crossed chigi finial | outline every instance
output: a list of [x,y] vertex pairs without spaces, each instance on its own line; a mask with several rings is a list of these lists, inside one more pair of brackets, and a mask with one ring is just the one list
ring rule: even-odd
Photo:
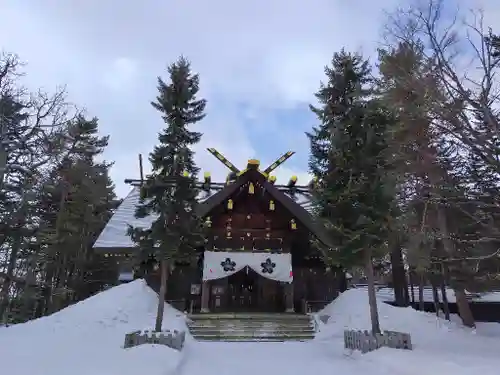
[[[239,175],[245,172],[238,169],[238,168],[219,152],[214,148],[207,148],[207,150],[226,166],[234,175]],[[296,153],[292,151],[288,151],[277,159],[271,164],[266,168],[260,172],[267,177],[277,168]],[[247,169],[252,165],[250,164],[258,166],[259,162],[255,160],[250,160]]]

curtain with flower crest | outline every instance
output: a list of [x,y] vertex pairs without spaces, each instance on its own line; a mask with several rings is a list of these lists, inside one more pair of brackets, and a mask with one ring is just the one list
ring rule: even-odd
[[212,280],[224,278],[236,273],[246,267],[249,267],[261,276],[277,281],[291,283],[293,280],[293,276],[291,260],[291,254],[287,253],[251,252],[219,252],[205,251],[204,256],[204,260],[203,281]]

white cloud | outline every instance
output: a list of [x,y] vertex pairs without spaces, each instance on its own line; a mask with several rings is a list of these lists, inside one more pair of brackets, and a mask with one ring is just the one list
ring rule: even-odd
[[104,72],[103,77],[103,81],[104,85],[110,89],[115,91],[124,90],[132,90],[135,78],[137,78],[138,66],[137,62],[132,59],[124,57],[116,59],[112,61],[109,68]]
[[[116,161],[112,174],[122,196],[128,189],[120,183],[124,178],[137,176],[137,153],[148,154],[157,140],[157,134],[163,124],[149,103],[156,95],[156,76],[165,74],[165,66],[182,54],[191,59],[194,69],[200,73],[203,96],[209,98],[208,115],[199,128],[204,132],[203,142],[197,148],[197,161],[203,170],[210,170],[216,179],[223,179],[227,173],[225,167],[205,151],[205,147],[216,147],[239,167],[252,157],[264,159],[264,155],[255,155],[260,145],[251,144],[249,134],[256,130],[244,127],[248,121],[262,120],[259,130],[271,129],[287,132],[287,136],[273,141],[273,149],[267,153],[270,159],[287,150],[291,141],[290,124],[276,124],[273,111],[289,109],[310,101],[323,76],[323,67],[328,64],[332,54],[342,48],[372,53],[377,44],[384,8],[393,8],[401,1],[331,0],[270,0],[238,1],[220,0],[191,2],[152,0],[143,5],[133,1],[116,3],[94,0],[80,1],[27,0],[20,2],[0,1],[0,46],[18,53],[29,62],[27,80],[32,87],[44,86],[49,88],[66,83],[72,100],[88,109],[89,114],[100,118],[103,133],[112,135],[106,157]],[[462,8],[481,6],[486,10],[486,22],[493,26],[500,9],[500,2],[492,0],[461,0]],[[284,184],[292,174],[298,174],[301,182],[307,180],[306,165],[299,165],[292,160],[276,172]],[[304,161],[308,150],[296,150]],[[246,104],[242,113],[240,103]],[[301,132],[295,137],[304,137]]]

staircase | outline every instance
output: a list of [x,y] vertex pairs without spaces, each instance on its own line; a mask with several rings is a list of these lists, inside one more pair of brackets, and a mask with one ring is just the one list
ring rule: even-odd
[[226,341],[237,342],[260,341],[272,341],[276,342],[285,341],[304,341],[313,339],[315,334],[315,329],[314,324],[310,317],[306,315],[288,313],[277,314],[231,313],[212,314],[208,313],[190,314],[188,324],[189,330],[193,337],[200,341]]

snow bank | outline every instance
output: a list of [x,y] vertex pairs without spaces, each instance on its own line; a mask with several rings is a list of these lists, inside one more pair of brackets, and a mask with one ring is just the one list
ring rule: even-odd
[[[467,329],[456,322],[449,322],[430,313],[419,312],[411,308],[401,308],[391,306],[378,299],[378,307],[381,330],[392,330],[410,333],[414,350],[408,351],[383,348],[366,355],[366,360],[372,361],[382,366],[401,371],[406,374],[441,373],[471,374],[475,373],[488,374],[498,374],[500,343],[499,337],[495,335],[487,335],[475,330]],[[343,293],[335,300],[318,313],[318,316],[325,315],[330,316],[326,324],[321,324],[316,338],[317,342],[329,343],[338,346],[343,346],[343,329],[365,329],[369,330],[371,326],[367,290],[352,289]]]
[[[154,325],[158,300],[156,293],[146,285],[145,280],[137,280],[110,289],[51,315],[22,324],[0,329],[0,360],[8,366],[3,370],[11,375],[111,375],[118,374],[123,375],[145,373],[149,375],[162,374],[169,374],[175,371],[181,359],[181,353],[164,346],[145,345],[125,350],[122,347],[125,333],[142,329],[150,329]],[[186,330],[184,314],[166,304],[164,318],[164,329]]]

